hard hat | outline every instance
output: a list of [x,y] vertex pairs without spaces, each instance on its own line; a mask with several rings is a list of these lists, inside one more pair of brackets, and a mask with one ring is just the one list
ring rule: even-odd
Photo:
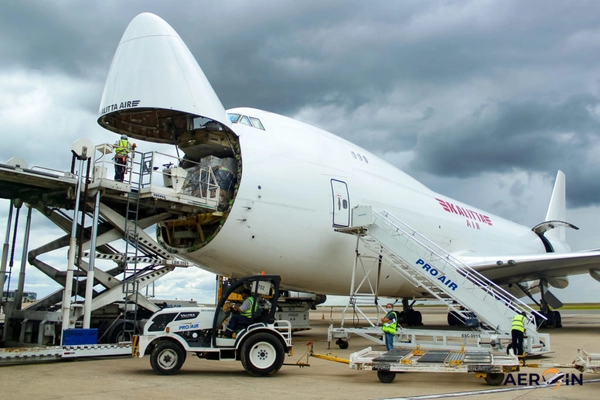
[[121,139],[127,139],[128,138],[127,135],[123,134],[121,135]]

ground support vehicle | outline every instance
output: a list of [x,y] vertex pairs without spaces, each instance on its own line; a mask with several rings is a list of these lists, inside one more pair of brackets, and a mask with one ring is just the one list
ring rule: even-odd
[[[192,353],[200,358],[224,361],[240,361],[247,372],[254,376],[267,376],[275,374],[283,364],[286,353],[292,355],[292,329],[289,321],[276,321],[274,317],[278,306],[280,276],[274,275],[257,275],[240,279],[231,285],[224,293],[216,307],[184,307],[176,309],[165,309],[156,313],[145,323],[142,335],[133,336],[132,356],[141,358],[145,355],[150,355],[150,364],[155,372],[162,375],[169,375],[177,373],[185,362],[187,353]],[[239,293],[245,289],[250,289],[254,300],[253,319],[251,323],[237,332],[234,338],[222,337],[228,320],[232,313],[227,301],[230,293]]]

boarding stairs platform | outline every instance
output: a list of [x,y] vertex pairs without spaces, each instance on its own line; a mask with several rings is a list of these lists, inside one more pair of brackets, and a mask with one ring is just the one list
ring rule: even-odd
[[90,189],[100,189],[106,192],[103,196],[115,199],[120,199],[128,204],[128,212],[132,211],[132,200],[142,205],[154,203],[160,208],[171,208],[175,205],[183,211],[193,211],[207,213],[215,211],[219,208],[220,194],[220,189],[211,166],[203,166],[190,160],[185,161],[192,166],[186,169],[176,166],[181,163],[181,159],[167,154],[155,151],[142,153],[135,151],[131,152],[131,156],[128,160],[127,171],[123,182],[118,182],[110,179],[110,174],[114,167],[115,162],[110,156],[113,148],[109,143],[96,146],[94,155],[92,180],[89,184]]
[[[352,227],[335,229],[339,232],[356,235],[365,247],[381,257],[384,263],[388,264],[405,279],[428,292],[437,299],[447,305],[449,309],[464,320],[472,320],[476,316],[476,324],[471,333],[464,332],[439,331],[443,337],[462,336],[475,336],[479,343],[488,343],[494,346],[501,346],[502,340],[509,341],[513,315],[525,311],[529,317],[526,321],[526,332],[524,348],[528,354],[541,354],[549,352],[549,335],[538,333],[534,315],[536,311],[414,230],[387,211],[378,212],[367,206],[360,206],[353,209]],[[333,332],[330,336],[339,338],[349,333],[346,327],[342,332]],[[409,329],[403,329],[398,335],[411,336],[415,341],[417,335],[411,334]],[[435,331],[428,336],[439,337]],[[412,342],[413,347],[419,343]],[[447,341],[442,338],[442,343]]]
[[[155,151],[145,153],[134,151],[128,161],[126,177],[122,183],[112,179],[115,162],[112,158],[113,146],[106,143],[95,146],[91,170],[86,179],[87,190],[91,193],[101,190],[103,198],[114,204],[125,205],[128,201],[128,194],[134,191],[138,192],[141,207],[151,207],[157,210],[176,211],[183,213],[192,212],[202,214],[217,212],[220,205],[221,190],[211,166],[206,166],[186,160],[189,166],[186,170],[178,166],[182,159],[171,155]],[[6,184],[4,192],[0,194],[0,198],[14,198],[16,192],[22,193],[23,201],[38,204],[33,200],[39,200],[36,190],[44,190],[43,200],[48,206],[63,207],[72,203],[78,178],[75,171],[62,171],[39,166],[28,167],[24,160],[14,157],[5,164],[0,163],[0,178]],[[31,198],[27,197],[30,192],[36,195]]]

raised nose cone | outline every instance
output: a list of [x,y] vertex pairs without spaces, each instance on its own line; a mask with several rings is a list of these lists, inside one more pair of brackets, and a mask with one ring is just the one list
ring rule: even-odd
[[230,125],[224,108],[200,67],[187,47],[172,27],[156,15],[148,13],[143,13],[134,18],[127,28],[120,41],[109,71],[101,101],[98,122],[102,127],[121,134],[125,133],[133,138],[155,142],[178,144],[183,136],[200,127],[219,126],[219,131]]

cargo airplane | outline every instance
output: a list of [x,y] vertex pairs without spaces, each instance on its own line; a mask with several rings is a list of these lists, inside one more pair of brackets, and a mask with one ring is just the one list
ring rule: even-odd
[[[348,295],[355,256],[356,238],[335,232],[334,227],[348,227],[351,223],[351,208],[367,204],[375,209],[385,209],[465,263],[521,297],[528,290],[541,292],[544,301],[559,306],[559,301],[548,291],[548,287],[565,288],[569,275],[587,273],[600,281],[600,251],[571,252],[565,240],[565,230],[576,227],[565,222],[565,176],[559,170],[545,221],[532,228],[520,225],[435,192],[367,150],[326,131],[275,113],[247,107],[225,109],[191,52],[171,26],[156,15],[144,13],[134,18],[122,36],[109,71],[99,109],[98,123],[105,129],[140,140],[176,145],[185,155],[180,167],[192,174],[192,162],[224,162],[231,177],[221,210],[160,222],[157,228],[158,241],[165,249],[214,273],[234,278],[263,272],[280,275],[287,289],[318,294]],[[377,295],[402,299],[409,323],[412,313],[408,299],[427,297],[427,293],[384,267],[377,285]]]

